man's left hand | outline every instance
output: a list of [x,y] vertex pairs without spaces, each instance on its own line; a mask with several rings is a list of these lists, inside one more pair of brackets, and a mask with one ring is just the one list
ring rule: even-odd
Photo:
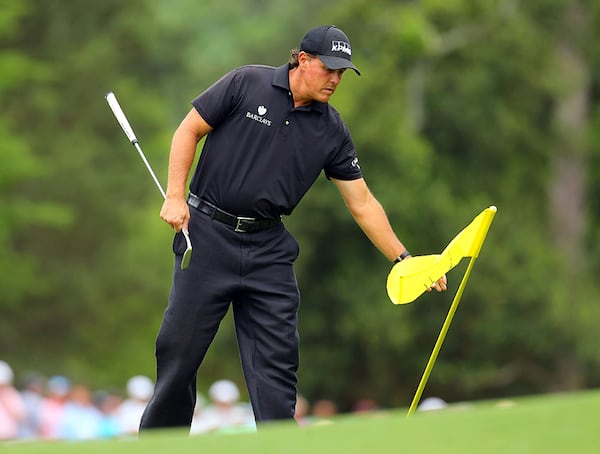
[[439,292],[446,291],[447,289],[447,279],[446,275],[444,275],[437,281],[431,285],[428,289],[429,292],[434,289],[438,291]]

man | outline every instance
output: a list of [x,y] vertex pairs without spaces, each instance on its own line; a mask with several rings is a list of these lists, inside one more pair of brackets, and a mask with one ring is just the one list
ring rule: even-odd
[[[352,50],[348,37],[335,26],[322,26],[309,31],[298,49],[291,52],[290,63],[280,67],[248,66],[232,70],[193,101],[193,107],[174,133],[170,152],[167,197],[160,216],[177,231],[187,228],[194,243],[194,252],[188,269],[180,270],[185,243],[181,233],[176,234],[173,244],[175,267],[171,295],[156,342],[157,380],[154,394],[142,417],[141,428],[190,426],[194,408],[196,373],[224,315],[232,304],[239,349],[246,383],[257,423],[280,419],[292,419],[294,415],[298,361],[297,313],[299,296],[293,265],[298,253],[298,244],[281,223],[281,215],[289,215],[322,171],[336,185],[353,217],[376,247],[391,261],[408,258],[409,253],[393,232],[385,213],[364,182],[348,127],[328,102],[336,90],[346,69],[350,68],[360,75],[351,58]],[[188,194],[185,187],[198,142],[207,136]],[[433,286],[439,291],[446,290],[445,276]]]

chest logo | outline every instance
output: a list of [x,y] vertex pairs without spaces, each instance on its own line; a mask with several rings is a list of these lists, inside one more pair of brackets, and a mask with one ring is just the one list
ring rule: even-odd
[[245,117],[262,124],[270,127],[273,121],[265,117],[266,114],[268,110],[264,105],[259,105],[257,108],[257,115],[256,113],[252,113],[248,110]]

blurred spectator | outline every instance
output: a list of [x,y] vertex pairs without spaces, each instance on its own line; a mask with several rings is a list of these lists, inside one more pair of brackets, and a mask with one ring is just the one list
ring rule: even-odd
[[101,414],[101,417],[98,429],[98,438],[112,438],[121,434],[121,429],[117,417],[117,413],[122,401],[118,395],[105,391],[99,391],[95,394],[94,399],[95,403]]
[[310,406],[306,398],[301,395],[297,395],[294,417],[297,423],[301,426],[306,426],[310,424],[309,414]]
[[14,388],[13,383],[14,375],[11,367],[5,361],[0,361],[0,440],[7,440],[17,438],[19,431],[19,427],[26,417],[26,411],[24,403],[18,391]]
[[337,413],[337,407],[335,403],[331,400],[327,399],[322,399],[315,402],[312,407],[312,411],[311,424],[316,425],[326,425],[332,423],[332,419]]
[[40,375],[36,373],[28,373],[23,377],[22,382],[21,394],[26,410],[26,417],[20,428],[19,438],[24,439],[32,439],[37,438],[40,434],[40,416],[43,399],[44,385],[44,378]]
[[101,418],[101,413],[95,406],[93,401],[91,392],[86,386],[80,385],[75,385],[72,388],[68,399],[64,406],[58,426],[58,438],[68,440],[87,440],[96,438],[99,430]]
[[250,405],[239,402],[240,396],[238,387],[231,380],[219,380],[211,385],[209,389],[209,396],[211,403],[192,423],[190,433],[195,434],[199,434],[218,431],[222,432],[255,430],[255,422]]
[[336,415],[337,411],[337,407],[333,401],[326,399],[316,401],[313,405],[312,413],[315,418],[320,419],[324,419],[329,418]]
[[353,412],[361,414],[373,412],[379,409],[378,405],[376,401],[371,399],[361,399],[354,404],[353,408]]
[[121,429],[122,433],[131,435],[138,434],[141,417],[148,402],[152,395],[154,388],[154,384],[150,378],[142,375],[137,375],[129,379],[127,383],[127,392],[128,398],[121,403],[115,414],[117,421]]
[[71,384],[69,379],[63,376],[52,376],[47,383],[47,394],[41,405],[40,414],[40,433],[43,438],[50,439],[55,439],[59,438],[58,431],[58,427],[62,419],[63,410],[71,388]]
[[419,404],[417,408],[418,411],[430,411],[439,410],[447,407],[447,403],[442,399],[438,397],[428,397]]
[[203,417],[204,417],[204,413],[207,407],[207,401],[205,397],[201,393],[197,393],[196,397],[196,401],[191,426],[190,433],[194,433],[196,428],[199,423],[200,425]]

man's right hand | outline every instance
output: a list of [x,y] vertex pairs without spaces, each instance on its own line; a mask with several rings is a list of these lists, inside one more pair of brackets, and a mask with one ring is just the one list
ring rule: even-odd
[[190,216],[189,206],[188,205],[185,197],[173,197],[167,196],[160,212],[160,217],[166,222],[173,227],[177,233],[183,229],[187,230],[189,222]]

